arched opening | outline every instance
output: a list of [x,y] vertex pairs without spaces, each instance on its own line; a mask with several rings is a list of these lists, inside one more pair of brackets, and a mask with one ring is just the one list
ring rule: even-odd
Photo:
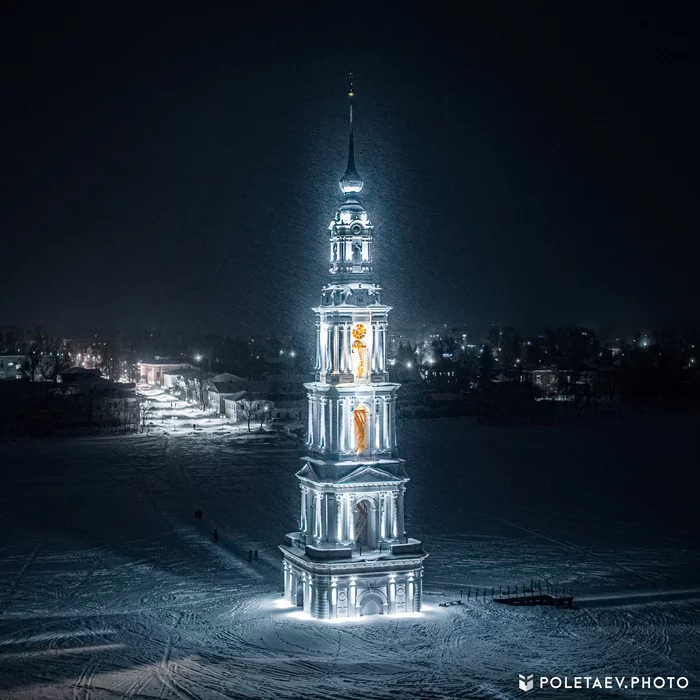
[[372,550],[377,548],[377,511],[375,503],[370,498],[364,498],[356,503],[354,511],[354,525],[355,541],[358,549]]
[[304,588],[303,581],[298,581],[296,591],[296,603],[297,607],[303,608],[304,604]]
[[367,448],[367,428],[368,410],[365,406],[361,405],[356,407],[353,413],[355,442],[355,451],[357,455],[363,454]]
[[369,548],[369,538],[368,534],[369,524],[369,506],[368,502],[363,500],[356,505],[355,512],[355,539],[358,547],[362,547]]
[[360,598],[358,602],[359,608],[359,615],[364,616],[380,614],[384,614],[386,601],[382,594],[375,590],[365,592]]
[[383,611],[381,603],[375,598],[368,598],[363,605],[361,609],[361,616],[364,616],[378,614],[382,614]]

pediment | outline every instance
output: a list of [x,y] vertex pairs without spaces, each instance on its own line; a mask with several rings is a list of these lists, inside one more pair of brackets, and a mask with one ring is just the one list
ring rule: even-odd
[[306,462],[302,468],[296,473],[297,477],[303,477],[310,480],[316,481],[320,480],[316,472],[313,468],[309,462]]
[[401,482],[402,480],[387,472],[370,465],[363,465],[346,476],[337,481],[338,484],[353,484],[370,482],[374,483],[379,482]]

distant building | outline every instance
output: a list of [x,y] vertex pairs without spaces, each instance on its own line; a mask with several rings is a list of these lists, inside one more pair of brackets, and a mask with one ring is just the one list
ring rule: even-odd
[[195,367],[186,361],[178,360],[171,360],[157,359],[150,362],[141,362],[139,365],[141,381],[151,385],[164,386],[164,373],[173,370],[195,369]]
[[210,410],[221,414],[225,414],[225,399],[244,392],[245,388],[250,382],[242,378],[230,374],[215,376],[210,382],[207,389],[207,405]]
[[0,355],[0,380],[16,380],[23,379],[22,366],[26,358],[26,355]]

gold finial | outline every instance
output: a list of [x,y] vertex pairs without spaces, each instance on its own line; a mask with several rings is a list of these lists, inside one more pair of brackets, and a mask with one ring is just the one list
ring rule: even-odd
[[349,94],[348,92],[349,97],[353,97],[354,95],[354,76],[352,72],[350,72],[349,75]]

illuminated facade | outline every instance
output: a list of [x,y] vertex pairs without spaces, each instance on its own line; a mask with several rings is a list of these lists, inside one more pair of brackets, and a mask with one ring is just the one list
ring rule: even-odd
[[301,492],[299,531],[287,535],[281,549],[284,555],[284,587],[287,600],[315,618],[344,618],[377,613],[388,614],[419,612],[421,607],[423,559],[422,542],[407,536],[404,529],[404,496],[407,480],[403,461],[398,457],[395,424],[396,383],[390,383],[386,365],[387,319],[391,307],[381,304],[381,288],[372,280],[372,225],[357,196],[364,185],[354,165],[351,88],[349,152],[348,167],[339,184],[345,199],[330,225],[329,257],[331,281],[323,288],[320,305],[314,308],[316,319],[316,381],[305,385],[308,393],[308,454],[298,475]]

